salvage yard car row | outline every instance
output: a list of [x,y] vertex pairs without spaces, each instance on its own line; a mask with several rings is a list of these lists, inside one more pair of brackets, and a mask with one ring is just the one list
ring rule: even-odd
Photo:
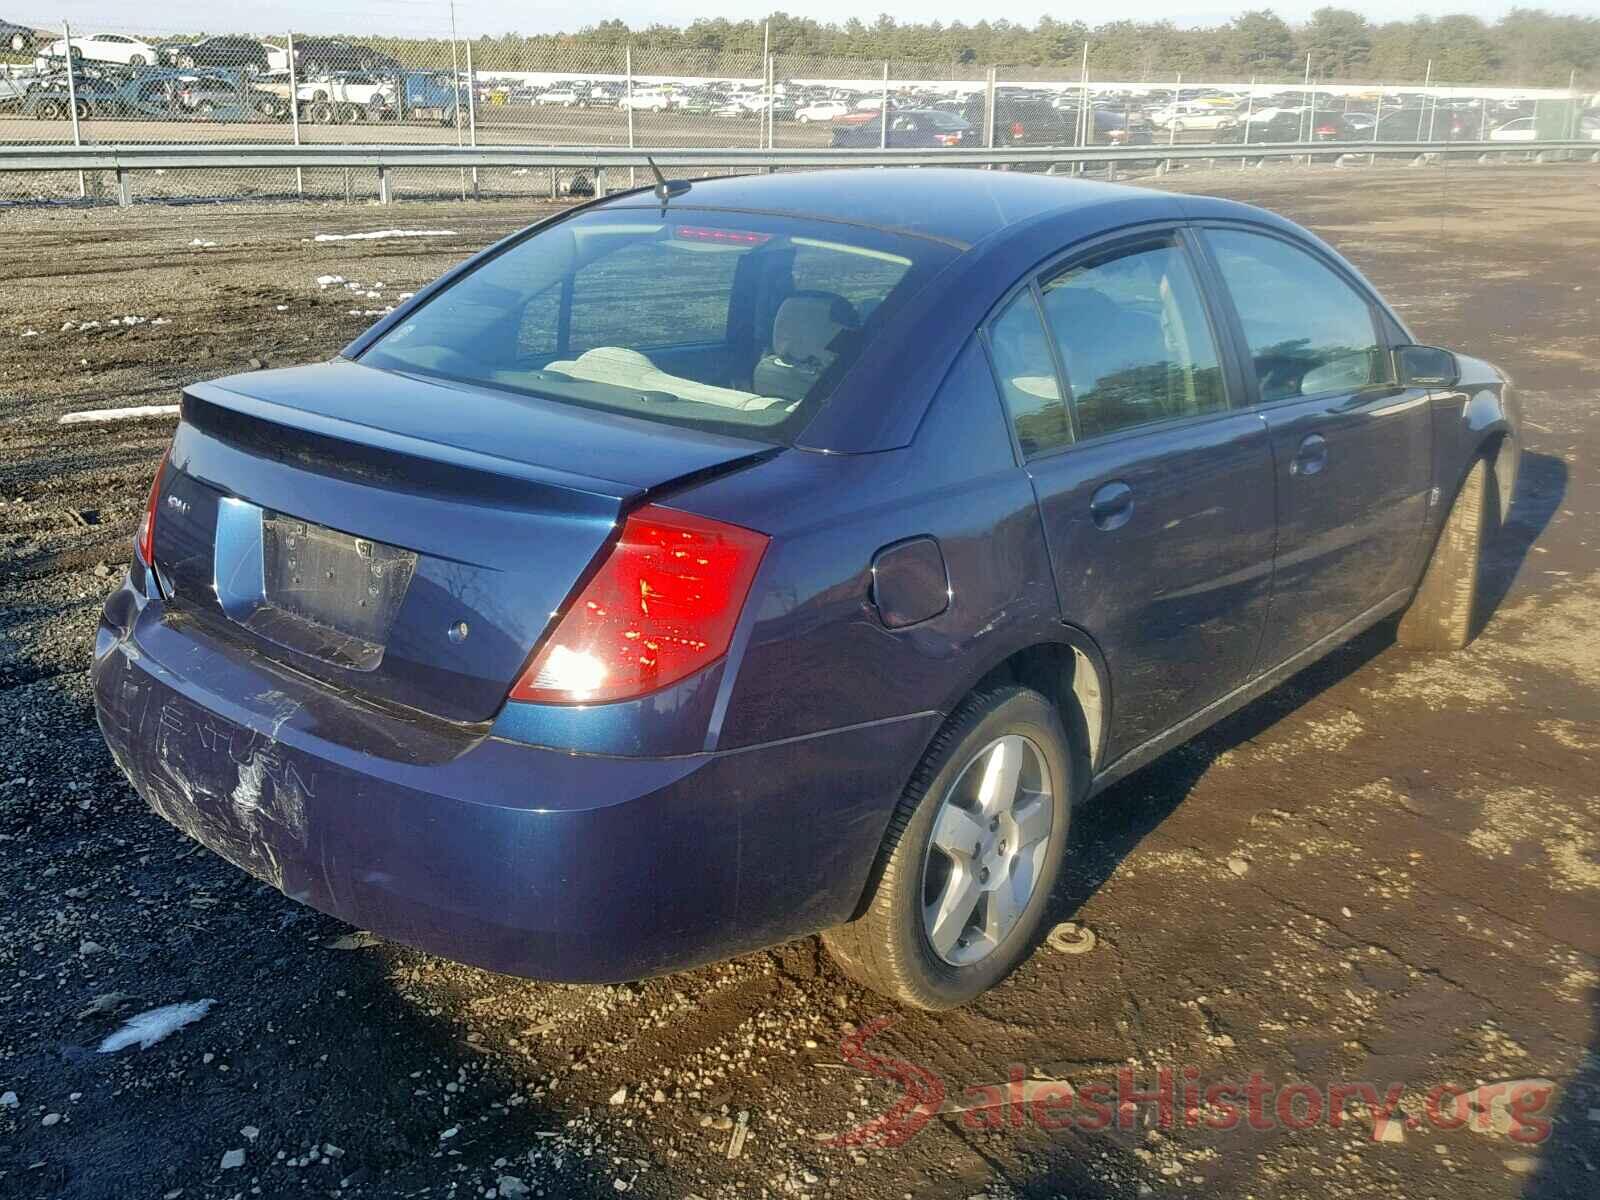
[[982,83],[773,81],[765,86],[740,78],[562,77],[548,72],[462,71],[460,63],[419,68],[362,43],[327,37],[260,39],[239,35],[160,41],[107,32],[57,37],[0,21],[0,52],[34,55],[31,66],[0,66],[0,113],[47,119],[132,118],[144,120],[289,121],[328,125],[405,119],[459,123],[474,100],[494,124],[542,123],[541,110],[609,110],[634,114],[675,115],[824,128],[822,139],[837,147],[1061,146],[1081,144],[1476,141],[1530,142],[1555,137],[1600,137],[1600,110],[1573,100],[1552,101],[1562,112],[1541,108],[1542,101],[1385,88],[1343,93],[1324,87],[1287,87],[1271,93],[1252,86],[1002,85],[989,90]]

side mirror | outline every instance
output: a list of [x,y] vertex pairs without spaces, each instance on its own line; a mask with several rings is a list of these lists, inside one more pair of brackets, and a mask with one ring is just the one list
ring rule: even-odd
[[1395,349],[1397,376],[1402,384],[1409,386],[1448,389],[1459,383],[1460,371],[1454,354],[1446,350],[1421,345],[1406,345]]

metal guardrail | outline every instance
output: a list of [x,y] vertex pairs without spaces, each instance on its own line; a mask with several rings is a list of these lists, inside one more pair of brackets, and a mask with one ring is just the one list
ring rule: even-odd
[[154,145],[0,146],[0,171],[109,171],[117,174],[120,203],[131,204],[128,174],[145,170],[365,168],[378,171],[380,199],[388,203],[387,172],[407,168],[541,168],[594,170],[596,192],[603,191],[606,168],[688,167],[754,170],[787,168],[912,166],[1105,165],[1114,171],[1118,163],[1158,161],[1164,165],[1182,161],[1258,161],[1336,156],[1363,159],[1519,155],[1578,157],[1600,162],[1600,142],[1573,139],[1535,142],[1351,142],[1216,144],[1157,144],[1122,146],[905,149],[820,149],[664,148],[657,150],[616,147],[397,145],[393,144],[295,145],[220,144],[178,146]]

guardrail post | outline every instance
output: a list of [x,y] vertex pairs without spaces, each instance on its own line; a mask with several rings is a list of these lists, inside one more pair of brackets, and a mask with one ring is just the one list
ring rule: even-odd
[[385,166],[381,164],[376,167],[380,203],[387,205],[390,201],[390,193],[388,177]]
[[126,168],[120,165],[115,170],[118,192],[118,202],[120,207],[130,207],[132,202],[129,176]]

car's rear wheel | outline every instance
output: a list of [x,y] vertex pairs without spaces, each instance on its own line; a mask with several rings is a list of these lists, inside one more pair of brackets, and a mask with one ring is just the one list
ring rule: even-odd
[[1481,552],[1490,520],[1491,473],[1488,461],[1480,457],[1467,473],[1444,524],[1422,580],[1397,629],[1397,641],[1408,649],[1453,650],[1465,647],[1474,635],[1477,617]]
[[130,56],[128,61],[128,65],[133,68],[139,68],[147,65],[144,56],[139,54],[135,54]]
[[1075,763],[1059,715],[1044,696],[1026,687],[1008,686],[970,696],[949,718],[916,770],[892,818],[870,880],[866,908],[856,920],[821,935],[840,968],[858,982],[900,1003],[936,1011],[968,1002],[999,982],[1030,952],[1061,869],[1068,832]]

